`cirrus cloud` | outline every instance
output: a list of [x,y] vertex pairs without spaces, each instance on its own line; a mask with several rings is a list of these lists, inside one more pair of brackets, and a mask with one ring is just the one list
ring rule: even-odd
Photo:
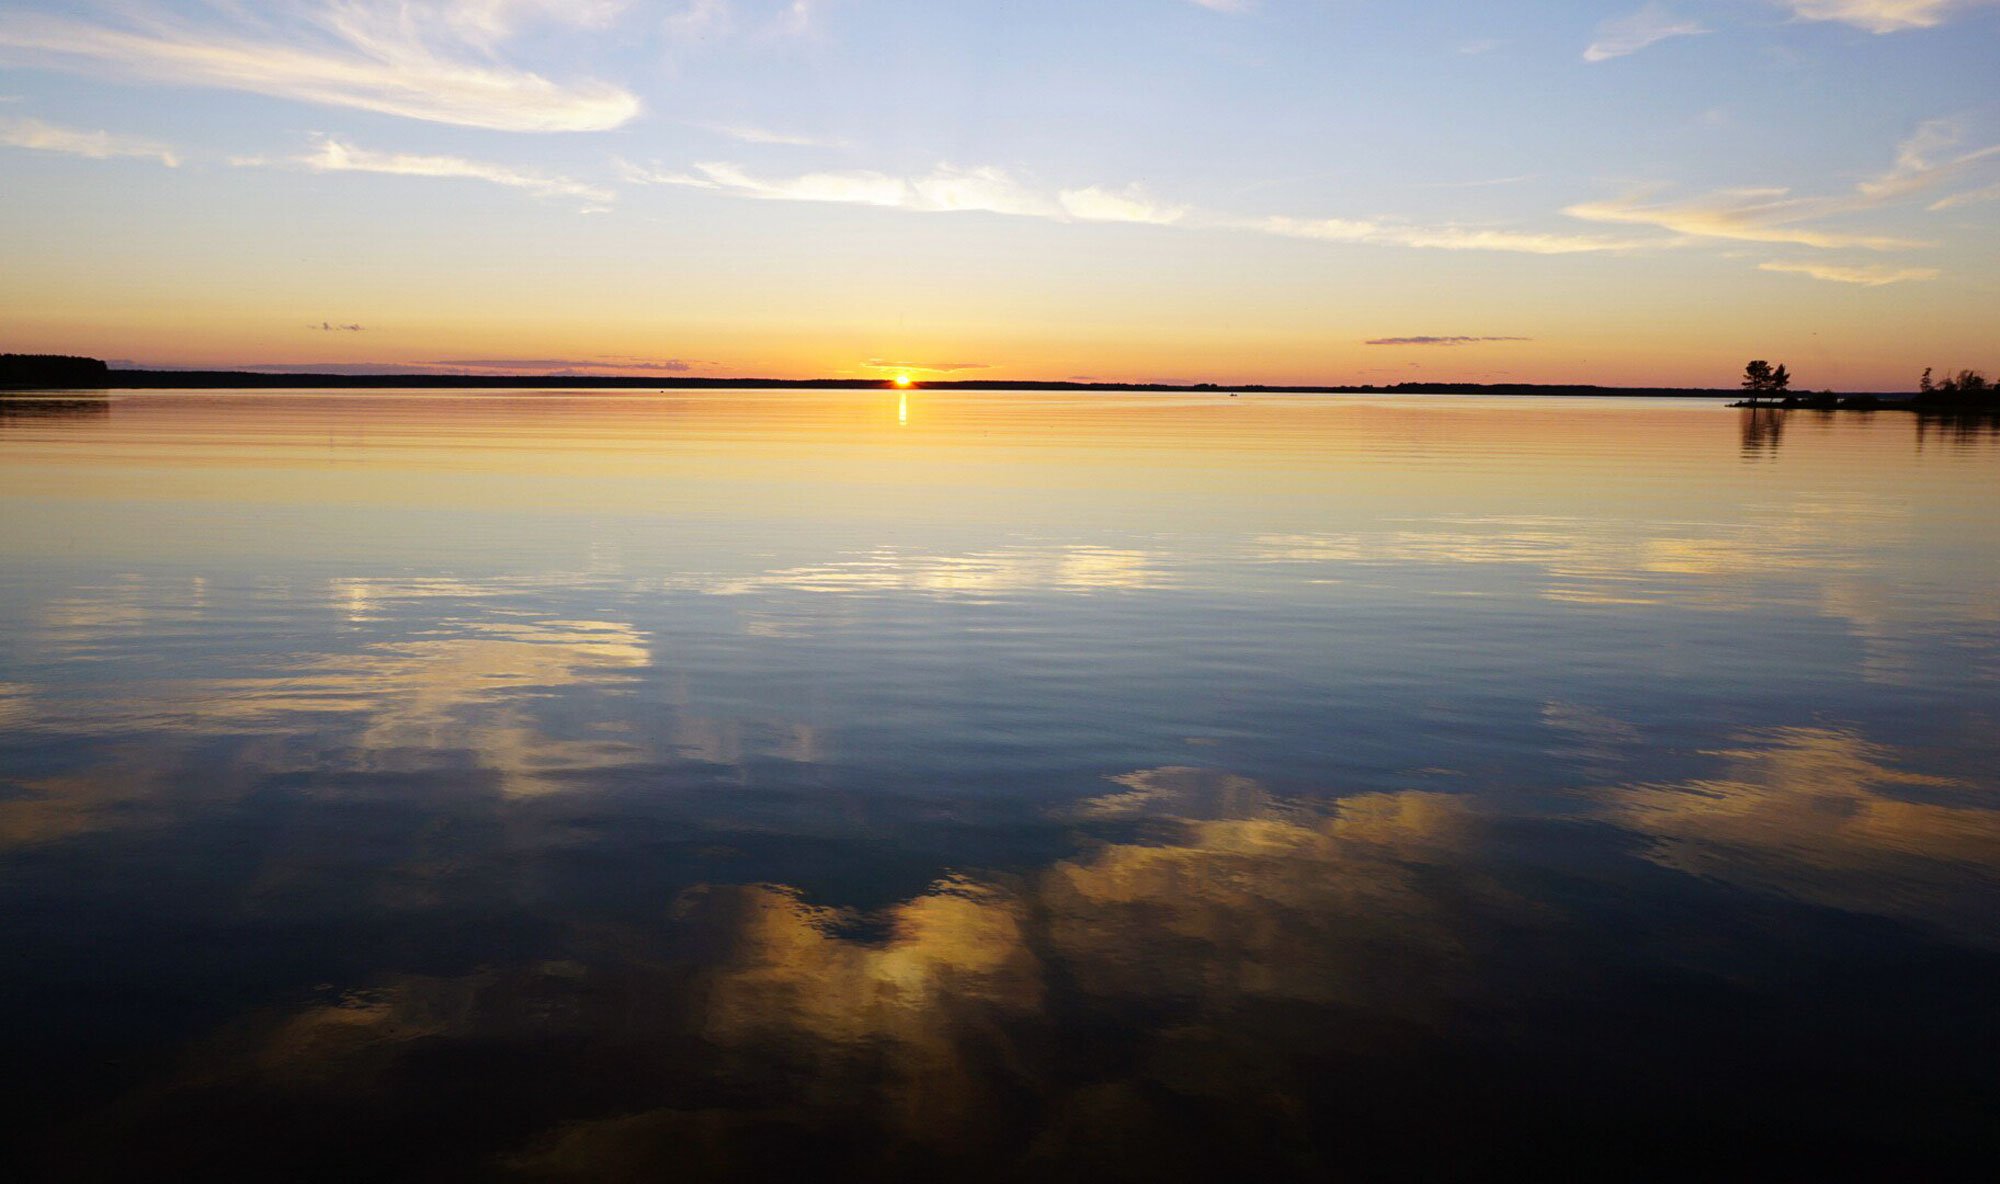
[[989,364],[970,362],[930,362],[920,363],[877,359],[869,359],[865,364],[868,368],[882,370],[935,372],[942,373],[991,368]]
[[477,180],[530,192],[538,196],[576,198],[586,202],[586,209],[596,209],[616,198],[613,190],[557,175],[519,169],[512,166],[454,156],[383,152],[357,147],[330,136],[320,136],[315,151],[274,161],[266,158],[235,158],[231,163],[241,166],[295,165],[316,172],[356,172],[428,178]]
[[1658,240],[1549,233],[1451,225],[1425,226],[1385,220],[1323,219],[1269,217],[1243,225],[1272,235],[1321,241],[1459,251],[1488,251],[1545,255],[1562,255],[1634,250],[1662,245]]
[[694,363],[676,358],[657,360],[644,358],[606,355],[593,358],[520,358],[446,359],[412,364],[425,367],[450,368],[486,371],[537,372],[601,372],[685,373],[694,369]]
[[821,137],[776,130],[751,124],[698,122],[689,125],[745,143],[794,147],[819,148],[841,148],[849,146],[847,141],[837,137]]
[[1925,267],[1896,268],[1879,265],[1850,266],[1809,262],[1771,261],[1759,265],[1760,270],[1779,273],[1801,274],[1822,281],[1865,286],[1885,286],[1899,283],[1935,279],[1940,273],[1938,269]]
[[[1923,123],[1899,145],[1891,168],[1876,176],[1857,183],[1846,193],[1796,197],[1785,187],[1725,189],[1678,201],[1652,202],[1645,193],[1570,206],[1565,213],[1588,221],[1653,226],[1689,237],[1803,246],[1825,249],[1854,248],[1886,252],[1933,246],[1928,240],[1812,225],[1826,220],[1869,214],[1937,189],[2000,161],[2000,144],[1965,152],[1951,152],[1961,137],[1955,125],[1942,120]],[[1935,202],[1933,210],[1972,200],[1969,193]]]
[[1795,223],[1843,212],[1841,204],[1826,199],[1790,197],[1787,188],[1721,190],[1685,201],[1652,203],[1639,196],[1576,204],[1565,209],[1571,216],[1590,221],[1657,227],[1693,238],[1710,238],[1828,248],[1857,248],[1882,251],[1927,247],[1928,242],[1895,236],[1812,229]]
[[1659,3],[1649,3],[1637,11],[1626,16],[1605,21],[1598,28],[1595,41],[1583,52],[1583,60],[1595,63],[1629,55],[1659,42],[1676,37],[1708,34],[1711,30],[1697,21],[1676,16]]
[[2000,200],[2000,183],[1994,183],[1981,188],[1956,194],[1940,199],[1926,208],[1931,211],[1941,211],[1989,201]]
[[164,144],[136,137],[121,135],[102,130],[84,130],[55,125],[37,119],[25,118],[0,118],[0,146],[59,153],[95,159],[107,159],[120,157],[154,159],[169,167],[178,167],[179,158],[175,150]]
[[995,167],[966,169],[944,164],[924,175],[907,178],[872,170],[821,172],[775,178],[754,176],[732,163],[699,162],[686,172],[618,161],[621,176],[634,183],[694,188],[754,199],[860,205],[922,213],[981,212],[1058,221],[1116,222],[1244,232],[1325,242],[1555,255],[1626,250],[1660,245],[1660,241],[1448,225],[1416,225],[1387,220],[1315,219],[1283,216],[1245,217],[1162,203],[1134,185],[1119,189],[1095,186],[1045,195]]
[[1534,339],[1520,336],[1475,336],[1459,335],[1439,336],[1422,335],[1418,336],[1377,338],[1365,341],[1367,346],[1457,346],[1482,343],[1530,341]]
[[1069,216],[1082,220],[1170,225],[1180,220],[1188,211],[1186,206],[1164,205],[1155,200],[1141,187],[1135,185],[1119,190],[1096,186],[1075,190],[1065,190],[1059,196],[1060,205]]
[[1843,23],[1877,34],[1936,27],[1961,9],[1992,4],[1996,0],[1780,0],[1800,20]]
[[354,108],[419,120],[506,131],[542,132],[604,130],[629,122],[641,109],[637,98],[619,86],[593,81],[559,83],[498,61],[495,48],[533,18],[587,26],[608,20],[618,6],[601,2],[572,5],[520,0],[471,0],[425,4],[360,1],[315,7],[284,3],[254,17],[218,5],[208,21],[193,21],[150,3],[127,6],[123,24],[103,24],[37,13],[0,14],[0,62],[17,66],[60,68],[124,82],[229,89],[321,105]]

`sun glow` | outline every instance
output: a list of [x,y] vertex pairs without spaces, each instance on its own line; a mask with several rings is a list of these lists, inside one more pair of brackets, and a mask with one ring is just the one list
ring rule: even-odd
[[913,378],[907,373],[898,373],[893,380],[895,386],[899,388],[903,388],[907,389],[913,385]]

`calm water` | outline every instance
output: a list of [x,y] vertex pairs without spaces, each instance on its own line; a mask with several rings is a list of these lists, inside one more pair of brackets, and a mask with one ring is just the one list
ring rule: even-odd
[[9,1158],[48,1178],[650,1180],[769,1175],[1064,1179],[1490,1175],[1507,1165],[1628,1175],[1911,1170],[2000,1149],[2000,438],[1897,414],[1764,413],[1641,401],[806,393],[450,394],[130,394],[0,403],[0,1044]]

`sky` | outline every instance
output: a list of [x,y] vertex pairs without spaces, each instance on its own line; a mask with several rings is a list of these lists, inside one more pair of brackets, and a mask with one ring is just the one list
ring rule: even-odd
[[1924,368],[2000,367],[2000,0],[1657,0],[1653,2],[1362,0],[346,0],[6,0],[0,27],[0,350],[86,354],[126,364],[344,370],[1330,383],[1469,381],[1731,386],[1749,357],[1785,361],[1802,389],[1908,390]]

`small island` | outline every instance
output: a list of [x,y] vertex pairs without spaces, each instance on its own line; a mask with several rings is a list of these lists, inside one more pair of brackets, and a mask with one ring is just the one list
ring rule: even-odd
[[1755,359],[1747,363],[1741,385],[1747,397],[1731,406],[1748,409],[1850,410],[1855,411],[1901,410],[1940,415],[2000,415],[2000,387],[1976,370],[1964,369],[1939,381],[1933,380],[1933,368],[1925,368],[1915,394],[1901,397],[1867,394],[1839,395],[1832,391],[1792,393],[1790,388],[1791,375],[1783,362],[1773,366],[1767,360]]

